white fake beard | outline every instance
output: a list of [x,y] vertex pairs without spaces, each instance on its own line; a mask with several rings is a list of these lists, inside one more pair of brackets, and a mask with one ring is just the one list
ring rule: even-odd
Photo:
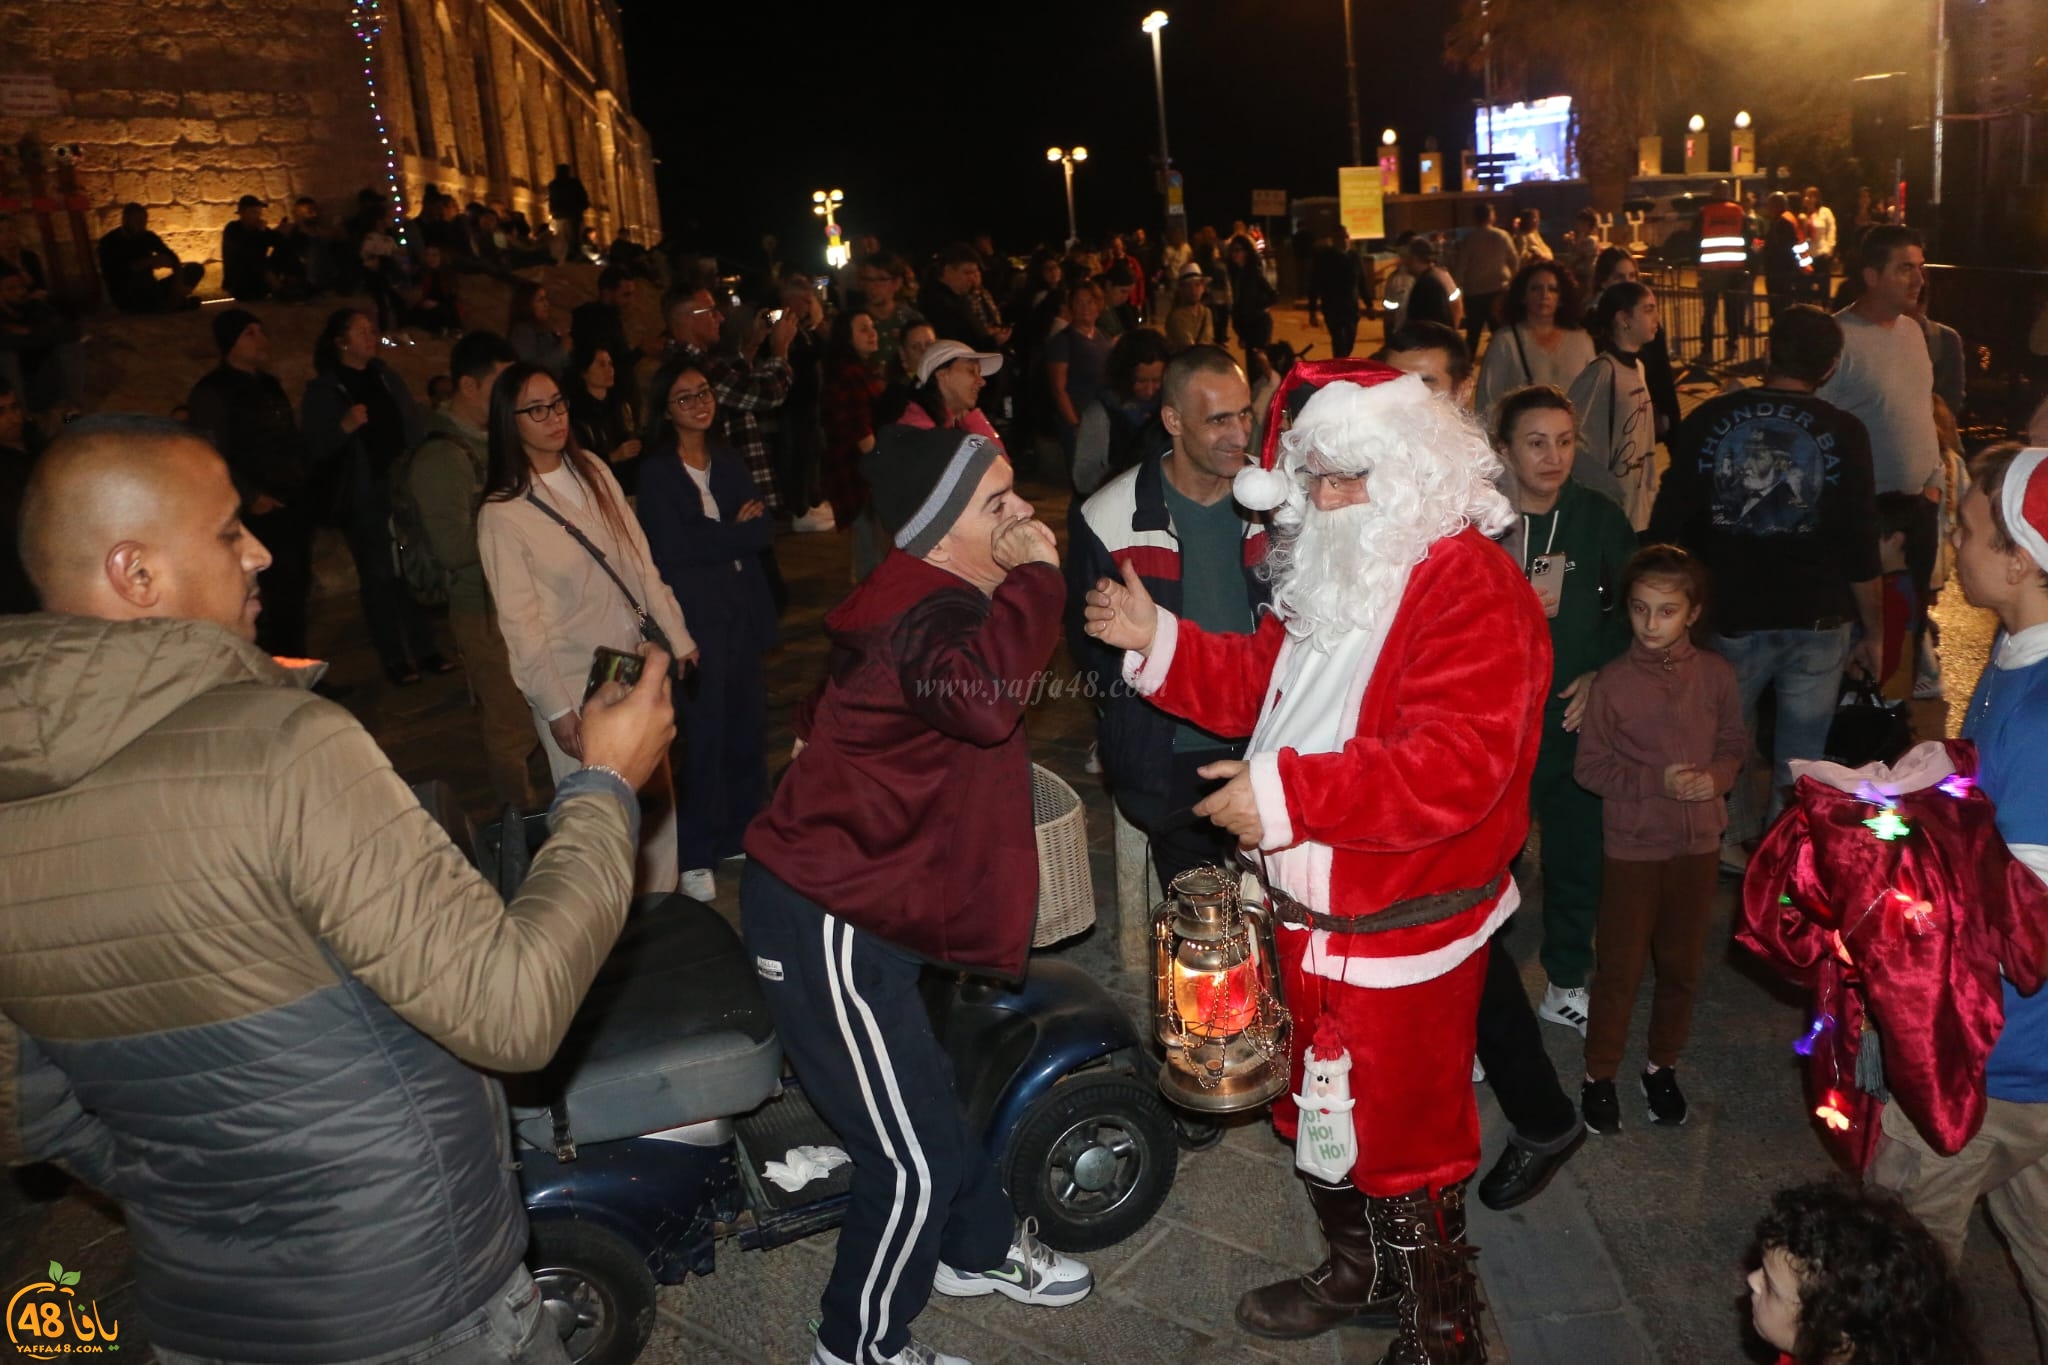
[[1427,533],[1388,514],[1390,509],[1371,503],[1324,511],[1310,504],[1302,508],[1299,527],[1276,542],[1268,558],[1273,603],[1290,633],[1301,639],[1340,635],[1352,629],[1374,630],[1396,608],[1409,569],[1426,555],[1430,542]]

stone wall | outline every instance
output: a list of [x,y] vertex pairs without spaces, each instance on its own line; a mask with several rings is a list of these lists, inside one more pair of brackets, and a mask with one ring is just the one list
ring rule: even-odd
[[[387,187],[384,149],[377,144],[351,0],[34,0],[14,7],[0,31],[0,72],[55,79],[59,113],[31,118],[0,112],[0,195],[21,194],[12,146],[31,130],[48,146],[81,144],[78,180],[90,236],[112,228],[125,201],[149,206],[152,226],[184,259],[217,261],[220,230],[245,192],[271,200],[273,222],[293,196],[312,195],[333,220],[345,216],[361,186]],[[602,240],[624,228],[646,243],[659,237],[651,143],[627,105],[617,10],[611,0],[379,0],[378,64],[383,110],[408,214],[431,182],[466,200],[498,201],[545,218],[545,186],[557,162],[572,163],[588,188]]]
[[350,70],[346,5],[318,0],[36,0],[17,7],[0,33],[0,71],[55,77],[62,113],[29,120],[0,113],[0,135],[12,181],[13,144],[26,132],[34,131],[47,146],[80,143],[79,188],[89,202],[88,227],[95,235],[117,225],[120,205],[134,200],[151,208],[151,225],[181,257],[217,259],[220,232],[240,195],[252,192],[274,201],[308,193],[335,207],[367,181],[372,147],[358,73]]

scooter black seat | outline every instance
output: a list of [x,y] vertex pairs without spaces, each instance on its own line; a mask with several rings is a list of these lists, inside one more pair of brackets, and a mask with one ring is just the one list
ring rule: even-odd
[[544,1071],[506,1081],[519,1137],[540,1148],[555,1147],[555,1107],[564,1107],[572,1140],[581,1145],[639,1136],[752,1110],[778,1092],[782,1057],[751,963],[736,933],[714,909],[687,897],[673,896],[636,909],[578,1012],[555,1058]]

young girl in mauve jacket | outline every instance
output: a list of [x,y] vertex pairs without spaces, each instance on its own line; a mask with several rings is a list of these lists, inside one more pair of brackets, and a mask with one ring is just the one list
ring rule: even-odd
[[1682,1125],[1688,1110],[1674,1070],[1688,1035],[1717,875],[1718,848],[1727,823],[1723,799],[1733,785],[1748,747],[1733,669],[1721,656],[1695,648],[1689,634],[1703,607],[1708,579],[1703,564],[1675,545],[1655,545],[1634,554],[1620,584],[1634,642],[1596,675],[1573,770],[1580,784],[1603,798],[1604,867],[1580,1106],[1589,1129],[1608,1135],[1621,1129],[1615,1083],[1646,958],[1654,962],[1656,975],[1645,1070],[1639,1082],[1654,1123]]

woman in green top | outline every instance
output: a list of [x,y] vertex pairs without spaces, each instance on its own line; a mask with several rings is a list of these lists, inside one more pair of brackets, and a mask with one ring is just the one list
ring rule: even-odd
[[1600,801],[1573,778],[1578,732],[1597,670],[1627,649],[1631,632],[1617,590],[1623,569],[1637,547],[1629,520],[1612,501],[1572,480],[1577,418],[1571,402],[1553,385],[1532,385],[1509,392],[1499,403],[1493,440],[1509,474],[1505,491],[1521,515],[1502,543],[1521,565],[1550,619],[1554,681],[1531,791],[1531,815],[1541,828],[1544,942],[1540,957],[1549,981],[1539,1015],[1585,1033],[1593,936],[1601,889],[1603,849]]

